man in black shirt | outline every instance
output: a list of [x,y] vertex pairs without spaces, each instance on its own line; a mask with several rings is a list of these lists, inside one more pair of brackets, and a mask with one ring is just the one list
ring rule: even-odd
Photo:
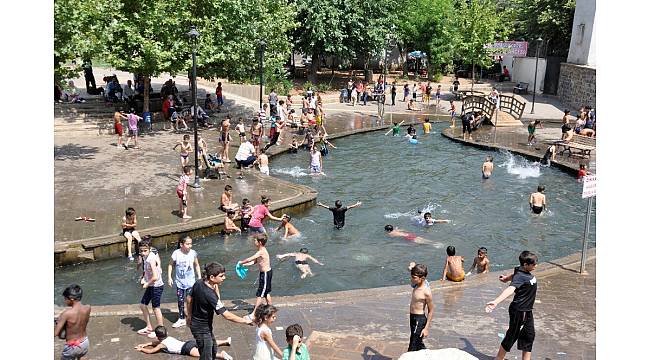
[[345,207],[343,207],[340,200],[335,200],[335,207],[329,207],[319,202],[317,205],[328,209],[333,213],[333,217],[334,225],[337,229],[343,228],[345,224],[345,212],[349,209],[357,207],[361,205],[362,203],[358,201],[358,202],[352,205]]
[[532,273],[537,265],[537,257],[534,253],[527,251],[523,251],[519,257],[520,266],[514,269],[513,273],[507,276],[502,275],[498,277],[500,281],[505,282],[511,281],[510,285],[494,300],[487,303],[485,310],[489,313],[494,310],[499,303],[514,293],[514,298],[509,307],[509,327],[504,338],[501,343],[498,353],[495,359],[499,360],[503,360],[516,340],[517,348],[522,351],[522,360],[530,360],[535,334],[533,314],[532,310],[535,301],[537,288],[537,280]]
[[219,353],[217,347],[213,332],[213,315],[215,312],[228,320],[236,323],[251,324],[251,320],[242,318],[228,311],[220,300],[215,287],[225,281],[225,269],[221,264],[213,262],[207,265],[204,270],[202,280],[196,282],[192,288],[191,294],[187,297],[188,305],[186,308],[187,314],[187,324],[190,328],[192,334],[196,341],[200,356],[200,360],[232,359],[227,353],[223,352]]

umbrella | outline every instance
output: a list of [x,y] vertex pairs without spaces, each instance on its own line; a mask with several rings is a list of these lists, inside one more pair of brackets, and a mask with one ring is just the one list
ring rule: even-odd
[[421,51],[413,51],[409,53],[408,52],[408,57],[415,58],[419,58],[426,57],[426,53],[425,53]]

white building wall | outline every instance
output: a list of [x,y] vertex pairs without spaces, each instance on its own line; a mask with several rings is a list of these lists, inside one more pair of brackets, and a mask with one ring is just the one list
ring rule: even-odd
[[595,41],[595,22],[596,0],[576,0],[576,5],[573,22],[571,41],[567,62],[580,65],[585,65],[596,66]]
[[[535,69],[536,57],[514,57],[513,64],[511,71],[512,79],[513,82],[521,82],[530,83],[528,88],[532,93],[535,77]],[[546,60],[540,57],[537,69],[537,86],[536,86],[538,93],[543,91],[544,80],[546,69]]]

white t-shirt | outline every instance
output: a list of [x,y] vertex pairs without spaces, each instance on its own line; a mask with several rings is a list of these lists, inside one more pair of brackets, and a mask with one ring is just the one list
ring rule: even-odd
[[238,124],[236,125],[236,129],[239,133],[243,133],[247,132],[245,130],[245,126],[242,122],[242,124]]
[[248,141],[247,141],[243,143],[242,143],[239,148],[235,157],[236,160],[238,160],[242,161],[255,154],[255,149],[253,145]]
[[188,254],[183,253],[181,249],[176,249],[171,256],[172,261],[175,263],[175,282],[178,289],[187,289],[192,287],[195,281],[194,262],[197,257],[197,252],[191,248]]
[[[162,278],[162,270],[159,256],[150,251],[144,263],[144,270],[145,276],[144,274],[145,281],[149,281],[153,278],[154,270],[157,275],[157,279],[152,286],[155,287],[159,287],[164,285]],[[151,266],[156,262],[156,266]]]
[[180,354],[182,348],[185,343],[177,339],[170,336],[169,336],[160,342],[166,347],[168,353],[175,354]]
[[318,151],[311,153],[311,165],[314,166],[320,166],[321,153]]

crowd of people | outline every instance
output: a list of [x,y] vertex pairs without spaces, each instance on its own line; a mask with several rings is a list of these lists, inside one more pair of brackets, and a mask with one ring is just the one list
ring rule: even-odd
[[[175,288],[178,306],[178,319],[171,327],[189,326],[194,340],[182,341],[168,335],[160,309],[160,302],[165,285],[163,279],[163,263],[149,236],[141,237],[137,230],[136,210],[130,206],[122,219],[122,232],[127,244],[127,256],[130,261],[137,261],[142,270],[141,283],[143,290],[140,307],[146,326],[136,332],[153,340],[136,345],[135,350],[149,354],[161,351],[209,359],[233,359],[221,347],[231,345],[231,339],[215,340],[212,324],[214,312],[234,323],[256,326],[255,352],[251,357],[256,360],[287,359],[309,359],[308,350],[303,341],[303,331],[299,323],[286,327],[286,346],[283,350],[275,343],[270,329],[279,313],[271,298],[273,273],[270,254],[266,248],[268,236],[263,222],[268,219],[280,222],[276,230],[284,240],[301,234],[291,222],[291,217],[285,214],[277,218],[269,210],[270,198],[261,195],[259,204],[253,206],[248,199],[243,199],[240,205],[233,200],[233,187],[227,184],[219,200],[219,209],[226,214],[222,234],[250,233],[255,253],[237,262],[237,267],[245,277],[246,267],[256,265],[259,271],[255,304],[251,313],[241,317],[230,312],[222,302],[219,287],[226,279],[224,266],[214,261],[201,268],[197,252],[192,249],[192,238],[183,235],[168,261],[167,285]],[[334,146],[327,138],[322,100],[318,94],[308,89],[297,114],[290,95],[283,101],[272,88],[268,101],[252,120],[248,130],[243,117],[233,126],[231,116],[225,116],[218,126],[220,150],[217,157],[223,166],[230,163],[230,145],[234,138],[239,138],[239,146],[234,159],[241,179],[245,169],[256,165],[262,175],[270,175],[268,149],[291,139],[290,151],[297,152],[302,148],[309,152],[309,171],[314,175],[323,175],[323,159]],[[497,298],[486,304],[485,311],[490,312],[502,301],[515,294],[509,310],[510,326],[500,346],[497,358],[502,359],[516,341],[524,357],[529,359],[535,334],[532,313],[537,286],[533,271],[537,263],[536,255],[524,250],[519,257],[520,266],[498,279],[511,284]],[[88,348],[88,339],[85,330],[91,306],[81,304],[82,289],[73,284],[64,291],[65,304],[71,307],[61,314],[55,326],[55,335],[66,337],[65,358],[74,358],[86,355]],[[432,291],[426,279],[428,272],[426,265],[413,263],[408,265],[411,277],[410,336],[408,351],[424,349],[423,339],[427,337],[433,314]],[[447,246],[444,270],[441,276],[443,281],[462,282],[473,272],[482,275],[490,271],[486,247],[479,248],[468,273],[464,272],[464,257],[457,255],[454,246]],[[188,186],[193,169],[188,160],[194,150],[189,135],[184,135],[171,149],[179,149],[181,170],[176,192],[179,201],[178,216],[188,220]],[[129,113],[115,112],[115,128],[119,145],[128,150],[132,138],[137,149],[137,123],[142,119],[131,109]],[[178,114],[177,91],[173,83],[166,84],[163,106],[164,117],[175,123],[176,130],[187,125]],[[303,246],[300,251],[276,255],[278,261],[292,257],[302,279],[313,275],[309,262],[324,265]],[[436,90],[429,84],[413,85],[412,92],[405,84],[403,101],[415,102],[419,91],[428,106],[434,95],[437,107],[441,99],[441,85]],[[580,114],[574,131],[585,136],[595,136],[595,112],[586,107]],[[345,211],[361,206],[361,201],[344,207],[339,199],[332,207],[317,203],[332,212],[334,225],[339,230],[345,226]],[[541,184],[529,199],[531,213],[539,214],[546,209],[545,189]],[[401,230],[389,224],[385,226],[387,235],[422,244],[432,244],[429,240]],[[223,111],[223,88],[220,82],[215,92],[216,101],[209,93],[204,104],[209,111]],[[367,86],[349,81],[347,98],[353,105],[358,94],[365,104],[368,95]],[[421,226],[449,223],[448,219],[433,219],[432,214],[426,211],[418,221]],[[492,156],[482,164],[482,177],[488,180],[494,170]],[[471,123],[482,114],[477,113],[463,119],[463,134],[467,131],[471,138]],[[128,120],[129,140],[122,144],[122,120]],[[533,121],[529,127],[529,143],[533,143],[535,130],[542,123]],[[199,142],[200,154],[207,154],[208,144],[201,138]],[[107,85],[109,97],[125,93]],[[406,131],[410,139],[416,139],[416,130],[412,126]],[[423,125],[423,134],[432,132],[428,118]],[[388,130],[399,136],[401,122]],[[566,112],[562,127],[563,137],[569,120]],[[396,91],[394,82],[390,91],[394,105]],[[286,135],[289,128],[297,128],[295,135]],[[455,119],[455,106],[452,99],[450,112]],[[149,303],[153,309],[154,319],[150,318]],[[204,126],[210,128],[205,111]],[[133,246],[135,241],[138,252],[134,257]],[[301,143],[297,136],[304,136]]]

